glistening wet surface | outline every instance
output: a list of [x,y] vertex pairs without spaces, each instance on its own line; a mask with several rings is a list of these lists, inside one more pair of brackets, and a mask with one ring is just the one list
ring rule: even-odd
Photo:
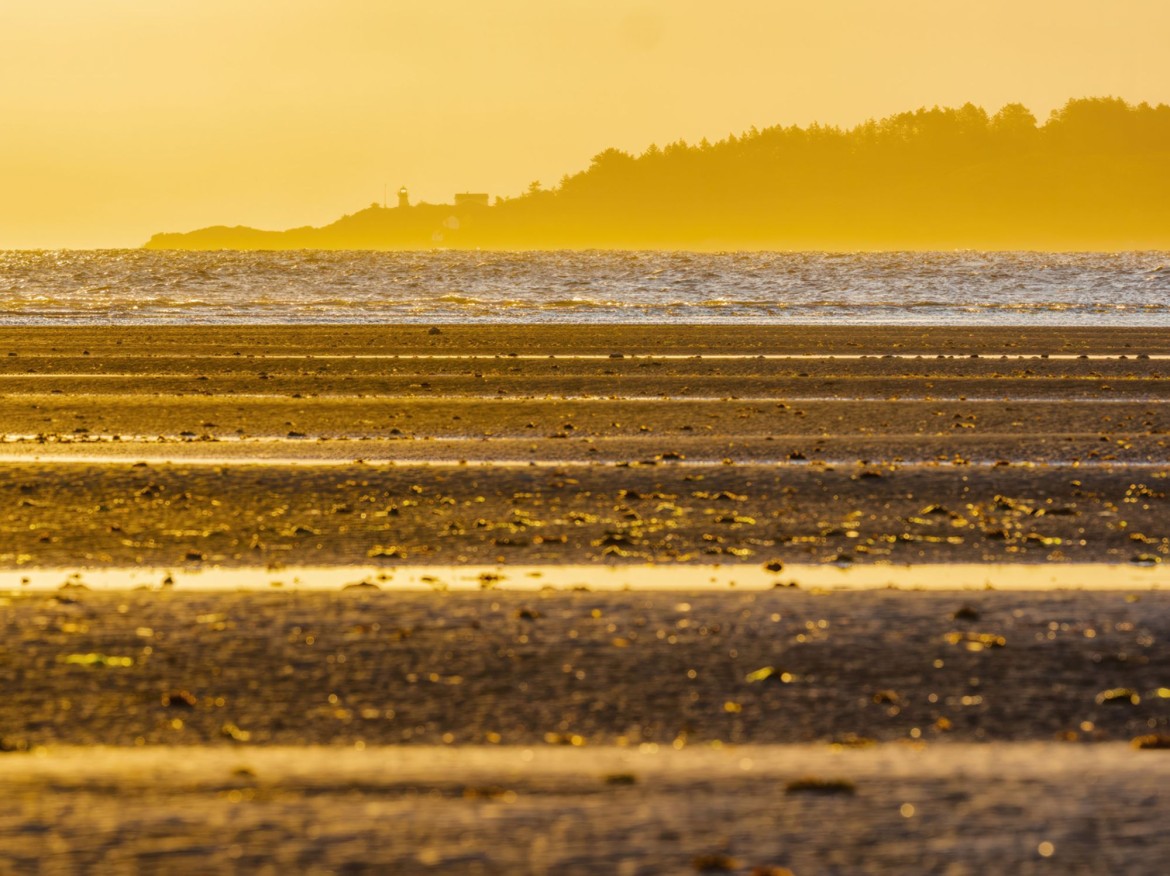
[[793,867],[797,873],[941,870],[1161,872],[1168,709],[1167,485],[1165,330],[868,328],[845,324],[820,328],[677,326],[439,326],[0,329],[0,751],[0,869],[35,869],[49,848],[62,869],[129,873],[275,870],[641,873]]
[[886,589],[916,591],[997,590],[1107,590],[1128,592],[1163,589],[1170,585],[1170,567],[1152,563],[1107,564],[1103,563],[959,563],[906,565],[838,563],[787,565],[773,562],[761,565],[739,563],[712,565],[695,564],[517,565],[399,565],[257,566],[113,567],[79,570],[66,567],[0,572],[0,600],[28,593],[67,590],[191,592],[384,590],[394,592],[558,591],[587,592],[632,592],[647,591],[720,593],[797,588],[819,591]]
[[0,291],[5,296],[0,321],[17,325],[111,323],[115,324],[368,323],[482,323],[564,324],[811,323],[965,325],[1170,325],[1165,252],[1080,253],[1004,252],[742,252],[720,253],[608,251],[512,252],[177,252],[140,250],[0,252]]
[[0,850],[0,868],[34,869],[49,845],[61,870],[148,874],[198,869],[233,874],[317,868],[338,872],[581,873],[649,874],[722,871],[755,874],[892,872],[1130,873],[1155,875],[1162,871],[1167,762],[1160,751],[1137,751],[1124,745],[1016,744],[854,747],[806,746],[577,748],[572,746],[506,747],[229,748],[59,749],[9,765],[0,781],[0,824],[22,823],[28,829],[7,834]]

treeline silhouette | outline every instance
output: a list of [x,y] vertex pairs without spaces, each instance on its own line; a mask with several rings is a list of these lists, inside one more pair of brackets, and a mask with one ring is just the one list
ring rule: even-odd
[[1025,106],[1011,103],[993,114],[971,104],[903,113],[847,129],[825,125],[769,127],[711,143],[654,145],[638,156],[611,148],[594,157],[589,167],[546,189],[536,182],[521,196],[497,199],[494,207],[418,205],[402,209],[369,208],[326,227],[279,232],[218,228],[178,235],[156,235],[147,246],[159,248],[452,248],[889,249],[1170,249],[1170,106],[1132,105],[1114,97],[1071,100],[1041,124]]

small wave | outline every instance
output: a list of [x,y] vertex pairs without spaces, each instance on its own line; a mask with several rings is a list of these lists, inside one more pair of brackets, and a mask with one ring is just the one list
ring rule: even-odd
[[580,298],[568,298],[566,299],[553,299],[541,302],[531,302],[530,305],[538,308],[569,309],[618,308],[623,306],[621,302]]
[[436,302],[469,306],[480,305],[484,303],[482,299],[471,296],[452,294],[444,294],[434,299]]
[[1165,252],[1105,254],[957,253],[583,253],[163,252],[127,250],[98,252],[80,251],[0,252],[0,320],[7,324],[95,323],[327,323],[486,319],[516,322],[810,322],[846,319],[858,322],[988,324],[1090,324],[1170,326],[1170,302],[1164,292],[1170,269]]

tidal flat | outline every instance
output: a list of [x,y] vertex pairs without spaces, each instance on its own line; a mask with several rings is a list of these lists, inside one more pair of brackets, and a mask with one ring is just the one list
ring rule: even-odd
[[[977,871],[1158,872],[1170,696],[1170,603],[1160,587],[1170,552],[1170,337],[1156,329],[803,326],[417,326],[0,328],[0,734],[11,808],[0,813],[0,869],[25,867],[39,855],[27,836],[52,836],[61,867],[156,873],[203,857],[225,872],[276,868],[488,872],[769,871]],[[362,569],[360,586],[334,592],[187,587],[203,570],[222,580],[261,569],[282,580],[305,568]],[[845,592],[800,584],[799,568],[874,569],[897,579],[902,567],[933,570],[942,588]],[[400,592],[387,583],[431,567],[492,569],[471,592]],[[1024,593],[1006,574],[977,591],[946,588],[947,572],[975,566],[1041,568],[1053,586]],[[775,577],[772,589],[687,588],[696,570],[736,571]],[[572,566],[574,587],[509,591],[506,577]],[[85,578],[130,569],[155,583],[89,589]],[[95,818],[136,787],[158,806]],[[1085,570],[1124,583],[1114,592],[1068,589]],[[321,784],[334,759],[375,778]],[[616,566],[634,577],[628,591],[589,586]],[[481,827],[486,818],[527,839],[513,847]],[[689,570],[671,591],[658,585],[671,568]],[[653,593],[636,585],[648,563],[656,570]],[[658,751],[674,759],[661,769],[642,760]],[[465,841],[432,826],[466,824]],[[539,816],[552,799],[569,821]],[[230,819],[231,843],[210,842]],[[298,779],[302,759],[319,772]]]
[[0,330],[0,564],[8,567],[123,566],[403,563],[1132,562],[1156,563],[1170,553],[1166,491],[1170,462],[1170,340],[1155,330],[663,326],[439,326],[317,327],[72,328]]

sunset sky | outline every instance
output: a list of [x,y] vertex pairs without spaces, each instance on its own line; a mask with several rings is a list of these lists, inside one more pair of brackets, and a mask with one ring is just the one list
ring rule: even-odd
[[980,3],[939,0],[585,0],[2,0],[0,21],[0,248],[138,246],[153,233],[224,223],[273,228],[325,223],[381,199],[384,183],[409,186],[413,197],[440,202],[461,189],[515,195],[536,178],[550,185],[609,145],[639,151],[652,142],[721,137],[756,125],[857,122],[922,105],[978,103],[992,110],[1011,100],[1026,103],[1041,118],[1071,96],[1116,95],[1131,101],[1170,102],[1170,4],[1163,0],[984,0]]

